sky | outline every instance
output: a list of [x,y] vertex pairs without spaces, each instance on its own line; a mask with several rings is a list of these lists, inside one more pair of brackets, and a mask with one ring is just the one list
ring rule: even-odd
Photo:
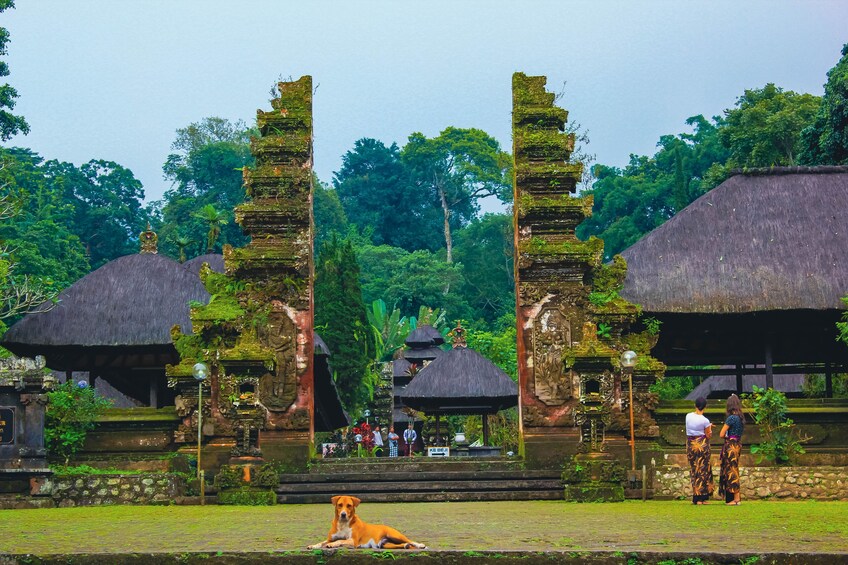
[[256,109],[269,109],[270,90],[279,78],[313,75],[315,171],[327,183],[356,139],[370,137],[402,145],[417,130],[432,138],[448,126],[481,128],[511,150],[511,75],[516,71],[548,77],[548,90],[566,92],[559,102],[590,135],[587,150],[605,165],[625,166],[631,153],[653,155],[659,136],[689,131],[684,122],[691,115],[715,116],[731,106],[744,91],[771,82],[785,89],[822,95],[827,71],[835,65],[848,38],[848,2],[841,0],[643,1],[441,1],[411,2],[204,0],[17,0],[17,7],[0,15],[0,25],[10,30],[8,81],[21,95],[14,112],[27,118],[32,133],[14,138],[6,144],[29,147],[44,157],[81,164],[93,159],[112,160],[132,170],[144,186],[147,200],[157,200],[170,185],[161,172],[177,130],[211,115],[253,124]]

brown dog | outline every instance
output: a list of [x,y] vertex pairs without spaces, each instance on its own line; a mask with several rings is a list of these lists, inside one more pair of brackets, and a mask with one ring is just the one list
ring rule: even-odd
[[311,549],[345,547],[352,548],[397,549],[424,549],[425,545],[411,540],[397,530],[385,525],[367,524],[356,515],[356,508],[361,502],[359,498],[348,496],[335,496],[331,498],[335,511],[335,516],[327,540],[307,547]]

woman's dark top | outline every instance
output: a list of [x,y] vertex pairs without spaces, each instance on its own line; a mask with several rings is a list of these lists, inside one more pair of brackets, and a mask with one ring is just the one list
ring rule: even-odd
[[743,431],[744,425],[743,420],[739,415],[732,414],[727,417],[725,424],[728,425],[728,429],[727,436],[732,436],[737,438],[741,438]]

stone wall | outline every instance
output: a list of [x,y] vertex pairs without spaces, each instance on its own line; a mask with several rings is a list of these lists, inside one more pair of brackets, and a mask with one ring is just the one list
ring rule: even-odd
[[[848,500],[848,467],[838,466],[795,466],[791,467],[740,467],[742,499],[762,499],[773,498],[789,500],[815,499],[820,500]],[[688,467],[671,465],[656,467],[653,475],[655,498],[691,498],[692,494]],[[718,487],[719,469],[715,464],[713,468],[716,485],[716,497]]]
[[54,477],[46,480],[41,484],[37,494],[41,496],[49,496],[57,507],[77,506],[131,504],[166,504],[171,502],[177,497],[185,494],[186,486],[185,481],[181,476],[161,473],[147,473],[128,475],[85,475]]

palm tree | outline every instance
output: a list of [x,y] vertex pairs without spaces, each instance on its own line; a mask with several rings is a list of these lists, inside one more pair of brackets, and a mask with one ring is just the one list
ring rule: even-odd
[[179,234],[176,236],[171,238],[171,242],[178,247],[179,253],[179,263],[185,263],[187,259],[185,251],[185,248],[196,242],[185,235]]
[[207,234],[207,253],[212,253],[214,249],[215,243],[221,232],[221,227],[228,223],[228,216],[225,212],[219,211],[211,204],[207,204],[194,214],[194,217],[199,218],[208,225],[209,230]]

